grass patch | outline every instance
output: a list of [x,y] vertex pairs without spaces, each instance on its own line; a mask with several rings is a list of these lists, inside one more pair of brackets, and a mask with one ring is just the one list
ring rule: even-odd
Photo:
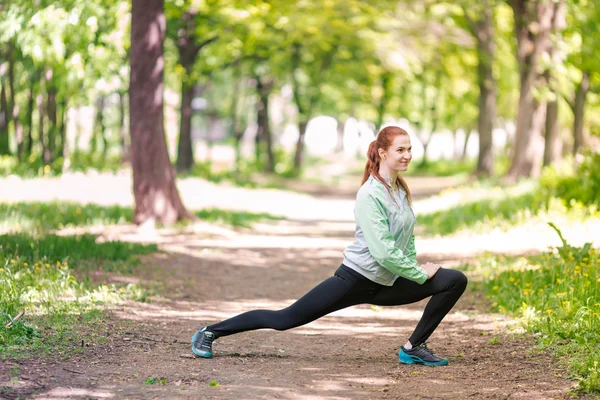
[[203,209],[194,213],[201,219],[208,222],[215,222],[240,227],[251,227],[253,223],[266,220],[281,220],[284,218],[266,213],[254,213],[242,211],[237,211],[218,209]]
[[586,393],[600,393],[600,271],[598,267],[600,260],[600,252],[587,245],[581,248],[572,247],[563,240],[563,245],[554,251],[531,257],[506,257],[498,256],[486,257],[479,263],[477,268],[484,278],[484,289],[494,308],[501,312],[514,315],[522,319],[523,325],[529,332],[534,332],[541,347],[551,349],[558,358],[566,363],[573,378],[579,380],[578,391]]
[[[133,223],[133,209],[129,207],[116,206],[103,206],[91,204],[83,205],[71,202],[21,202],[17,203],[0,203],[0,231],[17,232],[45,232],[67,228],[100,225],[128,224]],[[266,213],[256,213],[211,208],[196,211],[195,215],[208,222],[216,222],[233,226],[251,227],[252,223],[265,220],[277,220],[283,218]]]
[[133,219],[133,211],[130,207],[114,206],[103,206],[91,204],[82,205],[74,202],[20,202],[16,203],[0,203],[0,228],[16,231],[36,232],[60,229],[71,227],[132,223]]
[[568,204],[563,200],[555,197],[546,198],[538,193],[539,185],[534,185],[523,193],[513,194],[509,188],[505,189],[497,188],[501,195],[495,197],[463,204],[444,210],[418,216],[419,225],[423,227],[425,234],[436,235],[434,234],[446,235],[466,230],[481,233],[495,229],[507,230],[511,228],[535,219],[551,220],[560,218],[580,221],[587,218],[600,216],[600,212],[596,206],[586,206],[572,202]]
[[[148,292],[134,284],[120,285],[115,284],[94,286],[76,278],[76,271],[107,268],[114,270],[116,263],[128,263],[138,255],[156,251],[156,245],[146,246],[136,244],[116,242],[96,243],[94,236],[68,237],[47,235],[36,238],[21,234],[0,236],[0,326],[0,354],[11,356],[39,355],[43,349],[51,350],[62,346],[73,347],[69,343],[77,334],[72,318],[101,321],[99,310],[123,300],[144,301]],[[25,311],[26,315],[8,328],[4,327],[21,311]]]

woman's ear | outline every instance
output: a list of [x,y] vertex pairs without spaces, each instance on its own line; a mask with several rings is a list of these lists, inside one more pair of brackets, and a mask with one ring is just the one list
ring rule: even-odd
[[385,159],[385,151],[383,149],[379,149],[378,152],[381,159]]

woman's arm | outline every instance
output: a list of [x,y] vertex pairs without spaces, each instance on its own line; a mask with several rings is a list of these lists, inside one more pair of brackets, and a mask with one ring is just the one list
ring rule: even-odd
[[388,220],[387,215],[383,206],[379,201],[370,195],[367,195],[357,200],[356,209],[356,218],[359,225],[364,234],[370,253],[381,266],[387,269],[395,274],[422,284],[428,279],[428,273],[422,268],[417,263],[414,250],[414,237],[411,239],[412,247],[405,255],[401,250],[396,247],[394,239],[388,227]]

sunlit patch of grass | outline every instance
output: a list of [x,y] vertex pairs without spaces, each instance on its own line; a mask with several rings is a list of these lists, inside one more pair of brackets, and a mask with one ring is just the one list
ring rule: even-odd
[[[47,345],[69,339],[60,332],[70,331],[70,338],[74,334],[68,322],[71,315],[92,315],[107,305],[114,304],[124,300],[144,301],[148,294],[143,288],[133,284],[122,285],[108,284],[96,286],[77,279],[75,274],[82,269],[113,267],[119,263],[125,264],[138,254],[146,254],[156,250],[156,246],[117,242],[95,243],[95,238],[90,235],[79,237],[65,237],[53,235],[47,235],[36,238],[21,234],[0,236],[0,330],[0,353],[13,355],[39,349],[40,340]],[[27,314],[9,327],[5,326],[22,310]],[[56,333],[49,337],[43,335],[47,330]]]
[[600,271],[597,267],[600,263],[600,252],[589,245],[579,248],[572,247],[563,241],[563,245],[554,251],[531,257],[511,257],[495,256],[482,258],[475,269],[484,276],[484,288],[493,308],[501,312],[515,315],[521,318],[526,329],[536,333],[541,346],[552,349],[554,353],[567,363],[572,374],[579,382],[578,390],[588,393],[600,392]]
[[131,208],[116,205],[112,206],[103,206],[91,204],[84,205],[72,202],[56,202],[34,202],[0,203],[0,229],[7,231],[36,232],[60,229],[72,227],[129,223],[133,222],[133,212]]
[[[130,207],[114,206],[103,206],[91,204],[82,205],[77,203],[67,202],[51,202],[47,203],[35,202],[21,202],[17,203],[0,203],[0,232],[45,232],[67,228],[76,227],[133,223],[133,211]],[[267,220],[277,220],[283,218],[266,213],[255,213],[212,208],[195,211],[196,216],[208,222],[216,222],[227,225],[249,227],[255,222]]]
[[266,220],[280,220],[284,218],[266,213],[254,213],[242,211],[237,211],[218,209],[205,209],[195,212],[195,215],[201,219],[208,222],[216,222],[233,226],[246,227],[251,227],[253,223]]
[[423,226],[424,234],[434,235],[436,234],[445,235],[467,230],[478,233],[482,233],[495,229],[507,230],[513,227],[526,223],[535,219],[542,221],[557,219],[565,219],[579,221],[592,217],[600,217],[600,213],[597,206],[585,206],[574,203],[567,206],[562,199],[554,198],[547,199],[537,193],[538,186],[534,185],[531,189],[518,194],[512,194],[510,190],[501,190],[505,193],[497,196],[463,204],[444,210],[418,216],[419,226]]

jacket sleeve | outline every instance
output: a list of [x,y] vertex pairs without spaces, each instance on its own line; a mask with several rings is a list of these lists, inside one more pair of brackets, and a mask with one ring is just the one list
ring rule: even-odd
[[415,237],[413,233],[409,242],[409,248],[407,252],[407,257],[412,257],[410,258],[416,259],[416,256]]
[[395,246],[395,241],[389,229],[388,220],[385,210],[378,200],[370,195],[367,195],[362,198],[357,200],[355,211],[357,221],[364,234],[370,253],[380,265],[395,274],[416,282],[422,284],[427,280],[428,276],[426,271],[418,265],[414,248],[414,234],[411,239],[408,252],[405,255],[400,249]]

